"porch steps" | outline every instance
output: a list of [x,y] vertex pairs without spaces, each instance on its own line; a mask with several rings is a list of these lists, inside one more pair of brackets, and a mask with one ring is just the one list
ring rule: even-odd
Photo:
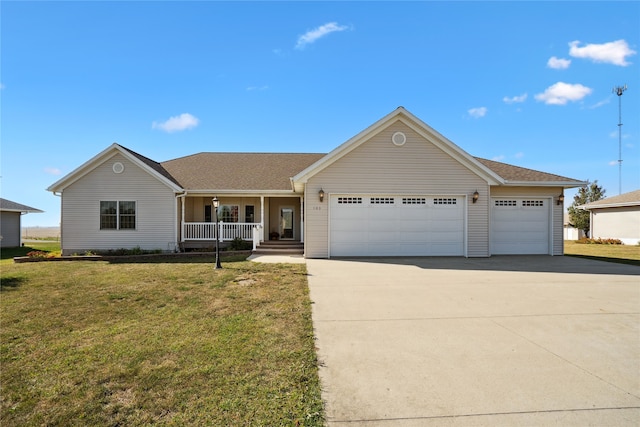
[[253,253],[255,254],[268,255],[280,255],[278,254],[287,255],[302,255],[304,252],[304,243],[298,241],[276,240],[269,240],[261,243]]

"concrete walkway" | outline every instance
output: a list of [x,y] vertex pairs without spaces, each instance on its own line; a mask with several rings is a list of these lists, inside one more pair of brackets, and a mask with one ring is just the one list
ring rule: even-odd
[[307,260],[315,332],[321,365],[320,372],[329,426],[633,426],[640,425],[640,267],[566,257],[519,256],[482,259],[438,258],[352,260]]
[[298,264],[302,263],[306,263],[306,259],[301,255],[259,255],[253,254],[247,258],[247,260],[264,263],[294,263]]

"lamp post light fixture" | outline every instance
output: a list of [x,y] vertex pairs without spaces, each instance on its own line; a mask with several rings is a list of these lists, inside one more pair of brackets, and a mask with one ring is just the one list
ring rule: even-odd
[[557,201],[557,205],[559,205],[563,204],[564,200],[564,194],[562,193],[558,196]]
[[215,251],[215,258],[216,262],[215,269],[221,269],[222,267],[220,262],[219,249],[219,233],[220,231],[219,226],[218,213],[219,201],[216,195],[212,200],[213,206],[215,213],[215,228],[216,226],[215,233],[216,244]]
[[472,200],[472,202],[475,204],[477,202],[479,198],[479,194],[477,190],[473,193]]
[[321,188],[318,193],[320,202],[323,202],[325,194],[324,190]]

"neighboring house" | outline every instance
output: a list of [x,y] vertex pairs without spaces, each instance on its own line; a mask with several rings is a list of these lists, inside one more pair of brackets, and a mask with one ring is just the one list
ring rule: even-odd
[[216,235],[212,198],[219,198],[220,239],[227,241],[237,236],[247,240],[264,241],[276,236],[280,239],[304,242],[305,257],[320,258],[343,256],[451,256],[484,257],[496,254],[563,254],[563,189],[584,186],[585,182],[484,159],[473,157],[400,106],[389,114],[327,154],[231,153],[202,153],[163,162],[156,162],[117,144],[112,145],[48,188],[62,197],[62,253],[138,246],[143,249],[173,250],[177,247],[210,246]]
[[564,240],[578,240],[581,238],[586,237],[584,231],[577,228],[570,222],[570,217],[568,213],[564,213],[564,220],[563,224],[564,228]]
[[595,239],[599,238],[608,239],[608,238],[621,240],[624,244],[633,245],[640,243],[640,190],[634,191],[607,198],[580,206],[578,207],[590,211],[590,237]]
[[43,211],[5,199],[0,198],[0,247],[6,248],[13,247],[17,247],[21,246],[21,215],[29,213],[42,213]]

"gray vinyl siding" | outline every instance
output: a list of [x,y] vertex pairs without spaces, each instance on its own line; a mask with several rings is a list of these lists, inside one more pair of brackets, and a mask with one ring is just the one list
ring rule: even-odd
[[21,221],[21,212],[10,212],[4,211],[0,213],[0,234],[2,237],[0,240],[0,247],[8,248],[11,247],[19,247],[21,244],[21,231],[20,227]]
[[[176,220],[175,197],[172,190],[149,173],[120,154],[116,154],[101,164],[77,181],[65,188],[62,195],[62,209],[63,251],[65,255],[91,250],[101,250],[138,247],[148,250],[160,249],[165,250],[173,249],[176,239]],[[136,201],[136,230],[100,230],[100,201]],[[112,167],[115,162],[122,162],[125,171],[119,174],[114,173]]]
[[636,206],[628,207],[616,207],[596,209],[591,209],[591,233],[590,237],[595,238],[609,239],[609,238],[622,240],[626,244],[636,244],[640,239],[640,208]]
[[[465,166],[401,122],[397,121],[310,178],[306,185],[305,196],[305,256],[311,258],[325,258],[329,256],[329,199],[331,194],[393,194],[416,195],[454,195],[467,197],[467,257],[487,257],[489,252],[488,237],[488,184]],[[394,145],[391,140],[393,134],[398,131],[406,133],[406,143],[401,146]],[[471,203],[471,196],[476,189],[481,196],[476,204]],[[324,202],[319,201],[318,192],[322,188],[326,194]]]
[[491,188],[491,197],[532,197],[547,198],[550,200],[552,212],[551,219],[552,234],[551,235],[552,255],[564,255],[564,240],[563,221],[564,205],[557,205],[557,198],[562,192],[562,188],[550,187],[499,187],[495,186]]

